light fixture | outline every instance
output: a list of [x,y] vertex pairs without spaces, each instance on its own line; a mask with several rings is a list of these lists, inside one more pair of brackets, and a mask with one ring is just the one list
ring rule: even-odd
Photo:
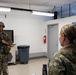
[[32,11],[32,14],[36,15],[47,16],[54,16],[54,14],[52,13],[48,13],[36,11]]
[[11,10],[11,8],[1,7],[0,6],[0,11],[3,12],[10,12]]
[[0,7],[0,11],[3,12],[11,12],[9,11],[14,10],[24,11],[33,12],[31,13],[35,15],[48,16],[54,16],[54,13],[49,13],[37,11],[34,11],[30,9],[25,9],[12,7]]

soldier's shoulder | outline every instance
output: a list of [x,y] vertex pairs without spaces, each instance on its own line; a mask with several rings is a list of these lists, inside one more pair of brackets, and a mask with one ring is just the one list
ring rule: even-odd
[[52,56],[49,60],[49,61],[48,65],[54,68],[56,68],[63,67],[61,57],[62,59],[62,55],[58,53],[56,53],[56,54]]
[[2,32],[3,35],[8,36],[8,34],[4,32]]
[[50,57],[49,61],[57,61],[61,63],[63,62],[61,61],[67,58],[62,54],[67,54],[68,50],[67,52],[66,48],[62,48],[57,52],[51,57]]
[[61,58],[63,58],[61,53],[59,52],[55,53],[52,57],[50,57],[49,61],[54,61],[52,62],[56,61],[59,61],[61,64]]
[[9,35],[7,33],[3,32],[3,35],[7,37],[9,37]]

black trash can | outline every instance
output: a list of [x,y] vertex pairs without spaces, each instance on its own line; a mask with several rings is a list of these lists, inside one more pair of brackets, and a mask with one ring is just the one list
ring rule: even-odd
[[29,59],[29,47],[31,46],[25,45],[21,45],[17,46],[18,50],[19,62],[22,63],[28,63]]

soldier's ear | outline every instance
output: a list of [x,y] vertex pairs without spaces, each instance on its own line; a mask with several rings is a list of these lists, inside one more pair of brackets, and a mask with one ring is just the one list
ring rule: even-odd
[[63,41],[67,40],[66,39],[66,37],[63,33]]

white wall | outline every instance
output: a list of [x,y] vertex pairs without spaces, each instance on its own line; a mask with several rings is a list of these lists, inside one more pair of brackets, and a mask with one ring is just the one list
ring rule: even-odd
[[[15,46],[20,45],[30,45],[30,53],[46,52],[47,52],[47,43],[45,44],[43,44],[43,36],[46,35],[47,35],[47,25],[52,24],[58,24],[59,25],[58,28],[59,32],[58,30],[58,36],[59,38],[59,33],[62,26],[68,23],[76,22],[76,16],[64,18],[55,20],[51,20],[46,22],[44,21],[48,20],[48,17],[44,17],[31,15],[31,14],[27,12],[17,11],[13,11],[10,13],[6,13],[6,18],[2,17],[4,18],[0,18],[0,21],[3,21],[6,27],[5,28],[5,29],[14,30],[14,43],[17,45]],[[62,46],[58,45],[58,49],[60,49],[60,47]],[[5,13],[2,13],[3,16]]]
[[[46,29],[46,32],[47,30],[48,32],[47,26],[53,24],[58,24],[58,36],[59,38],[59,35],[61,27],[67,24],[71,24],[72,22],[76,22],[76,16],[72,16],[72,17],[63,18],[55,20],[53,20],[45,22],[44,30],[43,31]],[[47,53],[47,47],[48,47],[46,42],[46,46],[45,44],[43,48],[45,49],[43,49],[45,53],[46,51]],[[60,44],[58,44],[58,51],[61,47]],[[47,32],[46,33],[47,36]],[[44,32],[43,33],[44,35]],[[55,37],[54,38],[55,40]],[[60,39],[58,39],[58,40],[59,40]]]
[[[42,34],[43,26],[44,21],[45,23],[46,18],[44,17],[31,15],[29,12],[14,11],[10,12],[12,13],[6,13],[6,18],[2,17],[1,19],[0,17],[0,21],[3,21],[5,25],[5,29],[14,30],[14,43],[17,45],[29,45],[30,47],[30,53],[44,52],[43,51],[43,32]],[[4,14],[1,15],[4,16],[5,12]]]

